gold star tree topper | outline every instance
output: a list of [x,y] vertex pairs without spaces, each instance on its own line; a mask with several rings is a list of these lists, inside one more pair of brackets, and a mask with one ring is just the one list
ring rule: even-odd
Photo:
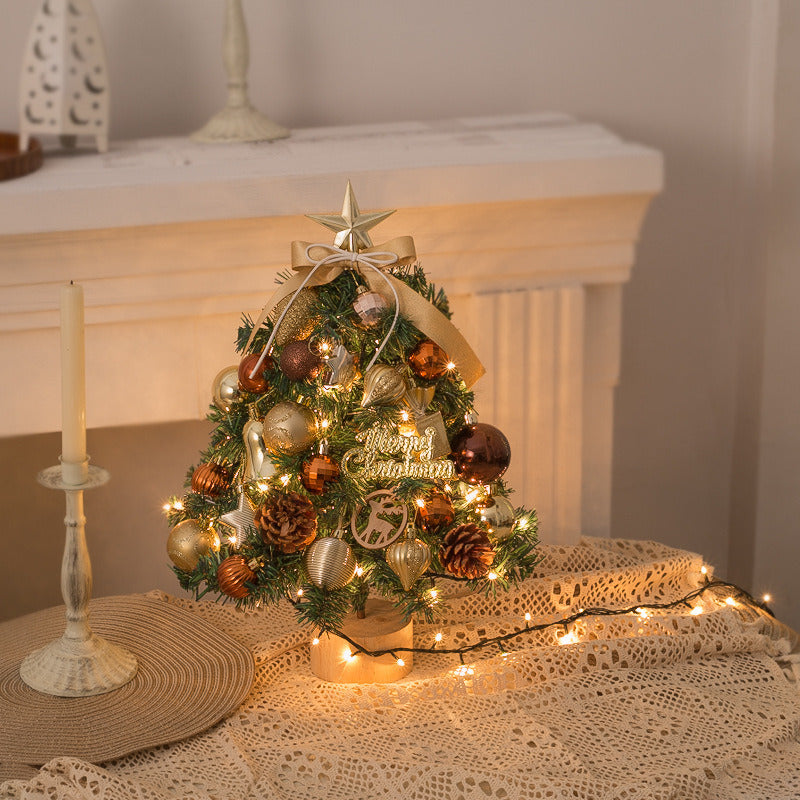
[[350,182],[348,180],[341,215],[305,215],[309,218],[336,232],[334,246],[353,252],[358,252],[374,245],[367,231],[394,213],[394,210],[380,212],[361,214]]

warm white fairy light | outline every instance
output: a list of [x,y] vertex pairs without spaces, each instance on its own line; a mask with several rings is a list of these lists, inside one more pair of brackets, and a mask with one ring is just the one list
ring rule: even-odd
[[410,417],[408,411],[403,410],[401,413],[401,417],[402,421],[406,422],[409,421]]
[[692,616],[696,616],[701,615],[704,611],[703,607],[700,605],[696,605],[691,609],[690,613]]
[[328,428],[329,426],[329,420],[323,418],[320,422],[320,427],[324,430]]
[[343,653],[345,660],[349,662],[356,658],[356,654],[351,652],[349,648],[346,648]]
[[729,596],[725,598],[725,604],[732,607],[736,606],[737,604],[733,597]]
[[364,568],[359,565],[357,565],[355,570],[355,574],[358,578],[359,577],[363,576],[364,572]]
[[431,588],[429,592],[430,597],[433,602],[436,602],[438,598],[438,590],[434,588]]
[[454,370],[456,368],[456,364],[452,361],[449,361],[446,366],[446,369],[450,371]]
[[287,474],[285,474],[281,476],[280,480],[284,487],[287,486],[290,481],[291,477]]
[[420,498],[417,498],[415,502],[416,502],[416,504],[419,508],[423,508],[425,507],[425,503],[424,499]]
[[707,575],[708,571],[707,567],[704,564],[700,569],[701,574],[706,575]]
[[558,637],[558,641],[560,645],[565,645],[574,644],[579,642],[579,637],[573,632],[571,631],[566,633],[562,636]]
[[397,666],[402,667],[406,666],[405,665],[405,661],[401,658],[397,658],[396,662]]
[[304,592],[302,587],[297,589],[297,596],[299,597],[303,596]]
[[530,519],[526,516],[522,516],[516,523],[518,530],[525,530],[527,527]]
[[497,572],[493,571],[490,571],[487,576],[488,579],[492,581],[496,580],[499,577]]
[[314,637],[311,642],[312,645],[314,646],[318,645],[320,641],[319,638],[315,637]]
[[173,507],[171,503],[165,503],[162,507],[164,512],[169,512]]
[[472,503],[480,494],[480,490],[476,489],[472,489],[474,490],[469,491],[465,497],[465,501],[468,503]]
[[235,534],[231,534],[228,538],[229,543],[233,546],[237,546],[236,545],[238,541],[237,535],[234,533]]
[[439,643],[440,642],[441,642],[443,638],[443,634],[441,632],[437,632],[434,637],[435,642]]
[[524,616],[524,618],[526,622],[530,622],[532,618],[530,612],[526,612]]
[[444,488],[447,493],[451,493],[452,492],[452,488],[450,484],[448,483],[444,485]]
[[764,603],[768,603],[772,601],[772,597],[770,593],[766,593],[762,595],[762,600]]

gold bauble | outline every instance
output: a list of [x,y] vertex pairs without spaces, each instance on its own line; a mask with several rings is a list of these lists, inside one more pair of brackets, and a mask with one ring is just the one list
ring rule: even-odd
[[498,495],[490,498],[492,505],[480,506],[478,510],[490,536],[497,540],[502,540],[509,537],[512,533],[515,521],[515,511],[513,505],[505,496]]
[[307,407],[291,401],[284,401],[279,403],[267,412],[262,422],[262,436],[265,447],[272,453],[283,453],[295,455],[309,448],[315,439],[316,429],[316,418],[313,412]]
[[335,536],[329,536],[313,542],[306,550],[304,556],[304,564],[310,580],[319,588],[330,590],[334,590],[342,588],[352,580],[355,574],[357,566],[355,557],[351,548],[344,540]]
[[315,289],[306,287],[295,296],[291,294],[283,298],[273,309],[269,316],[271,321],[276,322],[288,304],[293,296],[294,299],[275,336],[274,344],[281,347],[291,341],[306,339],[313,333],[320,320],[319,316],[313,316],[311,311],[317,299],[317,293]]
[[217,534],[211,529],[202,527],[199,521],[192,519],[188,519],[174,526],[170,532],[167,544],[167,552],[170,559],[178,568],[187,572],[193,571],[197,565],[201,557],[219,549],[220,543]]
[[405,591],[409,591],[420,576],[425,572],[431,561],[431,551],[427,544],[418,538],[405,538],[390,545],[386,550],[386,562],[399,577]]
[[364,378],[364,392],[361,406],[365,408],[374,405],[390,405],[401,399],[406,393],[407,385],[405,380],[398,370],[391,366],[384,364],[375,364],[366,371]]
[[238,375],[238,365],[234,365],[221,370],[215,377],[212,385],[213,403],[219,410],[226,413],[230,411],[233,403],[239,396]]

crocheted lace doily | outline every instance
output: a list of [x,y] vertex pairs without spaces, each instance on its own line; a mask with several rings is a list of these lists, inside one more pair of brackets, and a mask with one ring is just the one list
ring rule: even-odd
[[[650,616],[592,617],[573,626],[577,643],[560,644],[564,630],[551,629],[506,643],[504,653],[488,647],[463,666],[455,656],[417,654],[413,673],[397,684],[357,686],[321,682],[309,672],[309,630],[299,628],[290,606],[244,613],[216,603],[198,603],[152,594],[190,609],[252,649],[258,666],[253,691],[237,712],[202,735],[97,766],[64,757],[49,762],[33,778],[0,784],[0,798],[129,798],[139,800],[186,798],[276,798],[280,800],[402,798],[406,800],[513,800],[517,798],[566,798],[592,800],[741,800],[797,800],[800,796],[800,692],[791,672],[797,665],[788,630],[761,613],[704,599],[701,614],[655,612]],[[701,557],[649,542],[584,538],[576,547],[541,546],[544,558],[536,574],[516,590],[490,599],[449,590],[448,612],[437,625],[416,624],[415,642],[428,648],[439,630],[447,646],[524,627],[526,613],[536,622],[563,618],[578,608],[619,607],[676,600],[701,584]]]

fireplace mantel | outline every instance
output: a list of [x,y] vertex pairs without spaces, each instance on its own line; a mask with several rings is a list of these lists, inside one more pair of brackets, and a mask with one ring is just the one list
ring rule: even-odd
[[372,233],[376,243],[400,235],[413,235],[420,260],[433,280],[448,290],[457,323],[487,366],[487,375],[475,386],[479,413],[508,434],[514,454],[509,475],[520,502],[534,501],[553,541],[572,541],[579,533],[608,534],[613,393],[618,373],[622,285],[630,276],[640,227],[650,199],[662,188],[662,159],[655,150],[622,141],[604,128],[556,113],[294,131],[290,139],[269,144],[203,145],[179,137],[114,143],[107,154],[81,153],[49,156],[40,172],[0,185],[0,354],[8,385],[0,400],[0,436],[54,431],[60,427],[58,321],[59,284],[71,279],[85,286],[87,333],[87,420],[90,428],[203,418],[208,406],[213,375],[236,360],[232,342],[241,312],[257,313],[288,263],[291,240],[329,241],[329,233],[302,215],[338,211],[347,179],[351,179],[362,210],[398,209]]

